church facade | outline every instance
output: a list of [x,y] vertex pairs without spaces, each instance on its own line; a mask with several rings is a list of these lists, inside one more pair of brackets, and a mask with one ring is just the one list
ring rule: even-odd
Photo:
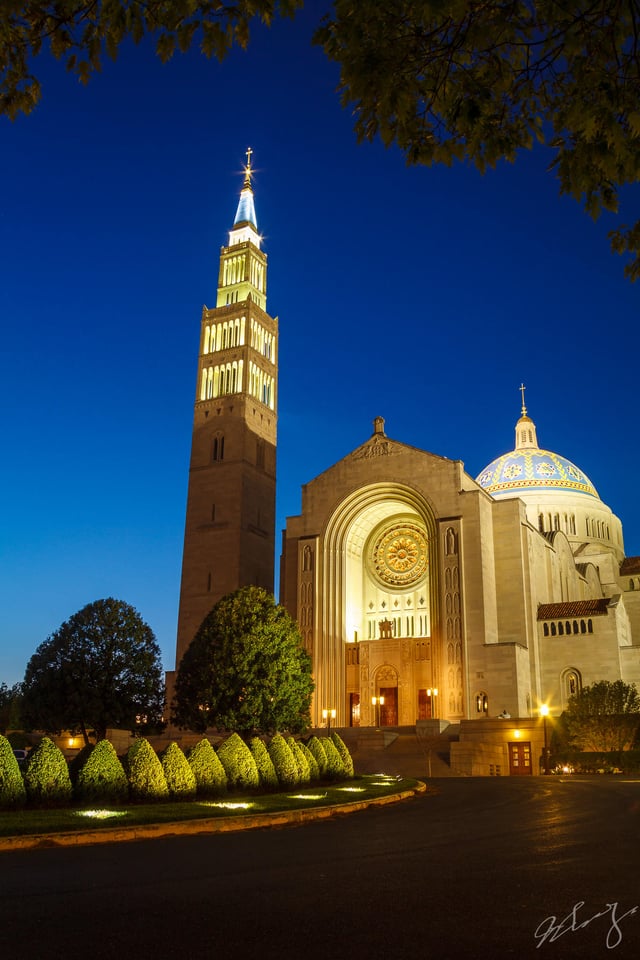
[[489,464],[476,479],[467,474],[462,463],[411,447],[387,437],[382,417],[374,420],[374,432],[366,442],[303,488],[302,513],[287,520],[281,564],[281,599],[297,619],[314,664],[316,683],[315,722],[320,724],[323,709],[335,709],[338,725],[410,725],[433,718],[451,724],[500,716],[535,718],[543,704],[558,715],[581,687],[601,679],[640,682],[640,558],[625,558],[621,522],[601,500],[586,474],[567,459],[539,447],[535,425],[522,402],[514,450]]
[[[375,418],[372,434],[349,454],[303,487],[301,514],[287,519],[280,562],[280,599],[299,624],[305,647],[311,655],[316,686],[312,709],[312,725],[323,726],[328,715],[338,727],[395,727],[429,723],[488,732],[495,717],[518,717],[536,741],[541,706],[559,716],[573,693],[600,679],[640,683],[640,557],[625,557],[622,526],[583,471],[564,457],[539,446],[536,426],[526,411],[524,389],[513,449],[489,463],[474,479],[461,462],[412,447],[388,436],[383,418]],[[219,597],[250,583],[274,589],[278,322],[266,312],[266,260],[257,228],[249,150],[242,191],[228,243],[221,250],[216,307],[202,312],[176,656],[176,667],[204,618]]]

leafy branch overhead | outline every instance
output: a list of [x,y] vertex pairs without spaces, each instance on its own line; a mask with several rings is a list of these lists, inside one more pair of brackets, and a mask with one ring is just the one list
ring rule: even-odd
[[[380,137],[386,145],[398,144],[410,164],[470,162],[483,171],[503,160],[514,161],[519,151],[544,143],[553,153],[551,165],[559,180],[561,193],[572,195],[594,219],[603,211],[619,212],[619,190],[640,177],[640,0],[578,0],[564,5],[556,0],[343,0],[335,0],[314,36],[329,58],[341,64],[341,102],[354,113],[356,134],[362,141]],[[247,47],[254,18],[270,24],[276,16],[292,16],[303,0],[240,0],[226,5],[212,0],[105,0],[101,2],[4,0],[0,14],[0,110],[12,118],[31,111],[41,95],[40,85],[32,70],[34,57],[48,49],[85,83],[106,54],[114,58],[125,37],[138,41],[151,34],[162,61],[197,44],[204,55],[222,60],[233,46]],[[609,234],[613,250],[627,256],[625,272],[633,281],[640,276],[640,222],[620,226]]]

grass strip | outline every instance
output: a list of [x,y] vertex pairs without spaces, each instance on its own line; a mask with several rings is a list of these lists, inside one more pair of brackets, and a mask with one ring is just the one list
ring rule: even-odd
[[415,788],[419,781],[378,775],[367,775],[334,784],[295,788],[283,793],[245,794],[229,793],[216,798],[198,799],[186,802],[168,802],[145,804],[79,806],[48,809],[27,809],[0,811],[0,837],[12,837],[50,833],[62,833],[193,820],[248,816],[366,801],[390,795]]

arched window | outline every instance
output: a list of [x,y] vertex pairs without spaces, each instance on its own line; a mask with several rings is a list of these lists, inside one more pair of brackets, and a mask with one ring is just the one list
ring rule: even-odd
[[224,434],[219,432],[213,437],[212,454],[212,460],[215,462],[219,462],[223,460],[224,456]]
[[593,626],[592,621],[590,618],[587,622],[587,632],[590,634],[594,633],[593,632]]
[[543,625],[543,633],[545,637],[549,636],[549,627],[548,623],[545,622]]
[[564,627],[562,622],[560,621],[558,624],[558,633],[560,636],[564,635]]
[[480,691],[475,695],[476,713],[481,716],[486,716],[488,713],[488,696],[484,691]]
[[575,619],[573,622],[573,633],[578,635],[579,631],[578,623]]
[[556,625],[555,623],[551,623],[550,627],[552,636],[556,636]]

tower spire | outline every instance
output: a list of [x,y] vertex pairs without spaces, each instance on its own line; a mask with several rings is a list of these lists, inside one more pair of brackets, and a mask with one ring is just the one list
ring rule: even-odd
[[246,153],[246,162],[244,166],[244,180],[234,221],[234,229],[230,232],[229,247],[249,239],[259,248],[261,239],[257,231],[257,220],[255,210],[252,182],[253,172],[252,159],[253,149],[248,147]]
[[522,399],[522,408],[521,415],[526,417],[527,413],[525,402],[525,393],[526,387],[522,382],[520,388]]

